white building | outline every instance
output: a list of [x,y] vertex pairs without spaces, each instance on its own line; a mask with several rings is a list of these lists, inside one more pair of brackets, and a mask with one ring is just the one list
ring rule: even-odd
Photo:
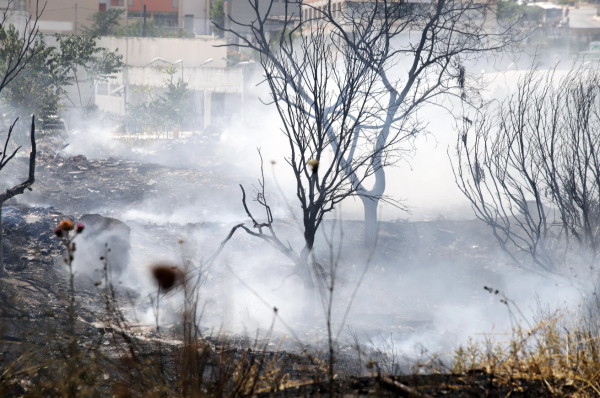
[[126,111],[126,104],[133,104],[144,99],[141,88],[150,88],[159,92],[165,87],[165,79],[170,77],[164,73],[164,66],[174,65],[178,70],[173,79],[183,78],[192,94],[193,108],[195,112],[194,125],[196,130],[202,130],[209,125],[222,123],[231,115],[235,115],[237,109],[241,115],[244,91],[244,67],[227,67],[227,47],[214,47],[218,45],[223,45],[226,41],[215,39],[209,35],[192,39],[158,38],[102,37],[99,41],[99,45],[122,54],[126,65],[121,73],[108,83],[101,83],[96,86],[95,103],[102,110],[123,116]]

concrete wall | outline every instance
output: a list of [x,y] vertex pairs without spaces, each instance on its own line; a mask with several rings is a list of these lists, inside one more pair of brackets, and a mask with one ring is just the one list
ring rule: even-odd
[[[195,129],[201,130],[210,125],[226,123],[233,117],[240,117],[242,110],[244,87],[244,67],[226,67],[226,62],[220,58],[227,56],[227,47],[213,47],[226,42],[222,40],[216,40],[207,36],[193,39],[155,38],[128,38],[102,37],[99,41],[99,45],[121,53],[127,66],[109,84],[99,83],[96,89],[96,103],[100,109],[118,114],[125,114],[127,103],[137,103],[141,98],[139,94],[134,93],[134,89],[149,86],[157,93],[161,92],[170,76],[164,73],[165,62],[157,62],[147,65],[154,59],[160,57],[172,63],[181,60],[177,65],[177,71],[173,76],[174,82],[182,78],[188,85],[195,114],[193,124]],[[209,58],[215,60],[208,64],[200,65]]]
[[26,11],[11,11],[9,10],[6,15],[5,25],[14,25],[17,30],[22,33],[27,27],[27,32],[31,31],[33,25],[30,21],[29,26],[27,23],[27,19],[29,15]]
[[14,1],[6,0],[0,0],[0,9],[3,10],[7,9],[14,10],[23,10],[25,5],[26,4],[24,0],[18,0]]
[[[239,117],[242,113],[244,90],[244,69],[239,67],[227,68],[197,67],[188,68],[183,68],[183,79],[188,85],[195,114],[193,124],[197,130],[203,130],[206,126],[225,123],[233,117]],[[156,95],[164,90],[166,80],[171,77],[163,72],[158,65],[143,67],[128,67],[108,83],[99,83],[96,88],[96,104],[100,109],[124,116],[127,103],[136,103],[144,99],[145,95],[134,92],[134,88],[151,87]],[[175,82],[182,77],[181,68],[173,77]]]
[[214,47],[214,45],[221,45],[227,43],[223,40],[216,40],[209,36],[205,36],[190,39],[157,38],[115,37],[101,37],[98,42],[99,46],[105,47],[112,51],[118,50],[119,53],[123,55],[123,59],[126,64],[132,66],[145,66],[154,59],[160,57],[171,63],[182,59],[185,69],[198,66],[208,59],[212,58],[213,62],[209,64],[212,67],[222,68],[226,66],[226,62],[220,58],[227,56],[227,47]]
[[182,6],[181,19],[182,17],[181,27],[189,31],[187,24],[190,19],[192,22],[192,33],[199,35],[207,35],[210,33],[209,18],[209,0],[184,0]]
[[[251,6],[248,0],[226,0],[225,10],[226,8],[225,25],[226,28],[231,28],[240,33],[250,33],[250,28],[237,25],[230,21],[227,15],[237,22],[244,24],[250,24],[256,20],[256,12]],[[286,15],[286,5],[285,0],[280,0],[276,2],[273,1],[269,14],[272,19],[267,22],[265,30],[269,31],[281,29],[282,24],[277,21],[277,17]],[[300,17],[300,6],[298,2],[288,3],[287,15],[290,16]],[[271,1],[259,1],[258,4],[259,13],[264,16],[271,5]]]
[[117,74],[113,75],[114,79],[111,79],[107,82],[98,82],[95,87],[95,104],[102,110],[121,115],[125,114],[126,103],[125,99],[127,94],[123,81],[125,72],[122,72]]
[[[187,83],[190,90],[202,91],[207,90],[214,92],[229,93],[236,93],[241,94],[243,91],[243,72],[242,68],[237,67],[229,68],[198,67],[187,68],[184,64],[183,75],[183,80]],[[127,68],[127,84],[137,86],[164,87],[166,79],[170,76],[162,72],[160,67],[154,66],[148,67],[131,67]],[[175,81],[179,80],[182,76],[180,69],[173,77]]]
[[[47,2],[39,1],[39,6],[42,7],[46,4],[45,8],[40,18],[39,25],[40,31],[47,33],[54,33],[59,32],[64,34],[81,33],[83,32],[82,26],[91,26],[91,22],[87,19],[99,9],[99,0],[52,0]],[[26,0],[27,10],[34,15],[36,11],[36,0]],[[74,7],[77,3],[77,9]]]
[[[132,5],[128,5],[127,0],[124,1],[130,11],[140,11],[140,5],[145,5],[148,12],[178,12],[178,1],[173,2],[173,0],[143,0],[142,4],[139,2],[142,0],[134,0]],[[172,6],[175,5],[175,7]]]
[[116,114],[122,115],[125,114],[125,104],[122,98],[117,96],[112,96],[96,95],[96,104],[99,109]]

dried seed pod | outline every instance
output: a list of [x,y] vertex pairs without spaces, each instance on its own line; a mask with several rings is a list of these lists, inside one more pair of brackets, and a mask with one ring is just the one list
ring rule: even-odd
[[66,220],[62,220],[59,224],[59,228],[63,230],[64,231],[70,231],[74,229],[74,224],[71,220],[65,219]]
[[319,165],[319,161],[315,159],[314,159],[307,161],[307,164],[311,170],[313,174],[316,173],[317,173]]
[[166,291],[172,289],[175,285],[179,283],[181,275],[177,268],[169,265],[159,264],[161,265],[154,265],[151,269],[152,274],[158,285],[161,290]]
[[54,231],[55,235],[59,238],[62,238],[63,236],[63,230],[59,227],[57,227]]

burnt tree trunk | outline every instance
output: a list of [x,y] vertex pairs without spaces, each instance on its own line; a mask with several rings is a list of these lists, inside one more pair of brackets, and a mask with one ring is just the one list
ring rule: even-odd
[[364,228],[364,244],[367,249],[372,250],[375,245],[377,240],[378,230],[378,217],[377,215],[379,199],[375,198],[365,198],[361,197],[362,202],[364,207],[364,217],[365,221]]
[[[0,194],[0,279],[6,275],[6,271],[3,259],[3,245],[2,222],[1,212],[3,204],[8,200],[17,195],[24,193],[25,189],[31,190],[31,186],[35,180],[35,161],[36,153],[35,130],[35,121],[34,116],[32,116],[30,138],[31,136],[31,147],[28,179],[24,182],[14,187],[7,190]],[[3,155],[5,155],[7,145],[10,138],[10,131],[5,144],[5,149]],[[12,157],[12,155],[4,164],[8,163]]]
[[305,246],[300,254],[300,258],[295,265],[295,274],[302,280],[303,284],[304,294],[302,312],[304,317],[309,318],[314,318],[315,314],[315,286],[310,268],[309,258],[312,248]]
[[373,250],[377,241],[378,233],[378,205],[385,192],[386,186],[386,176],[384,168],[382,166],[380,156],[376,156],[373,160],[373,167],[376,169],[375,174],[375,183],[371,190],[363,190],[364,195],[359,196],[363,204],[364,208],[365,221],[364,228],[364,246],[369,250]]
[[6,273],[6,270],[4,265],[3,256],[3,240],[2,219],[2,209],[3,203],[0,203],[0,278],[4,277]]

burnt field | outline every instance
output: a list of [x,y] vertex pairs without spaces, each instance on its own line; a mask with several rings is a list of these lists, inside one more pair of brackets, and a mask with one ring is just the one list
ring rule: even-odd
[[[331,278],[331,261],[337,263],[336,298],[329,318],[323,314],[319,300],[308,318],[301,308],[303,293],[291,261],[251,235],[236,231],[214,262],[207,262],[236,224],[251,223],[242,213],[228,213],[229,222],[217,222],[225,206],[240,207],[239,183],[248,184],[249,177],[222,174],[199,168],[169,167],[132,158],[89,159],[81,155],[70,156],[59,153],[61,143],[42,139],[39,145],[37,181],[32,192],[3,206],[4,259],[8,273],[2,280],[0,332],[3,349],[2,364],[12,373],[2,379],[4,396],[55,394],[59,368],[71,375],[65,383],[83,383],[81,395],[122,396],[119,391],[142,392],[152,388],[181,394],[180,379],[194,362],[195,381],[209,394],[296,396],[340,394],[390,396],[545,396],[549,393],[570,395],[578,392],[568,381],[528,377],[522,369],[511,374],[497,358],[498,375],[478,347],[463,364],[461,351],[469,336],[492,336],[495,330],[505,334],[512,315],[509,303],[526,303],[540,317],[552,315],[542,302],[533,303],[531,296],[554,290],[562,297],[570,288],[512,267],[486,226],[477,220],[398,221],[380,222],[377,248],[372,253],[362,247],[362,221],[324,221],[325,235],[318,237],[314,259],[324,279]],[[158,302],[150,268],[158,264],[166,264],[202,279],[191,309],[185,286],[164,293]],[[64,218],[86,227],[74,241],[78,249],[72,253],[73,286],[65,259],[68,254],[54,230]],[[293,246],[303,241],[298,222],[293,218],[275,218],[272,224],[280,239]],[[335,348],[335,381],[329,380],[327,319],[341,330]],[[69,369],[73,362],[85,367],[93,378]],[[164,210],[165,203],[173,209],[186,209],[175,218]],[[334,257],[328,244],[334,237],[341,248]],[[18,157],[9,170],[13,173],[24,165]],[[148,214],[158,211],[158,217],[140,217],[136,209]],[[55,372],[43,363],[57,363]],[[180,218],[188,210],[190,222]]]
[[13,0],[0,3],[0,398],[69,398],[414,397],[600,397],[600,25],[596,4],[524,4],[520,1],[437,0],[432,2],[225,0],[31,1]]

